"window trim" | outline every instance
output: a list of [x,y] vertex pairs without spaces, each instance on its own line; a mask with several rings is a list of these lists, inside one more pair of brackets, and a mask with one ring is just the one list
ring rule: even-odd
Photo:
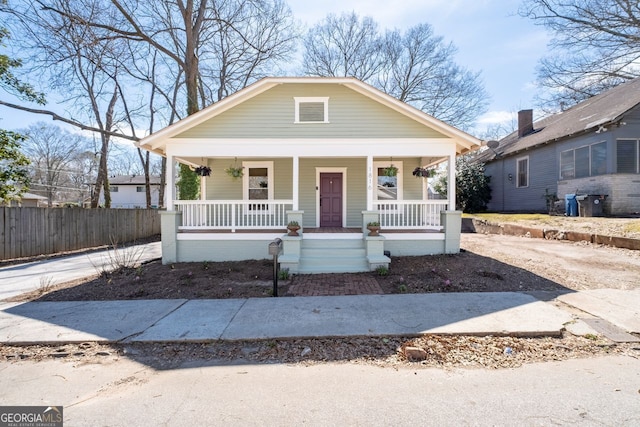
[[[528,188],[530,184],[530,161],[529,156],[524,156],[516,159],[516,188]],[[522,160],[526,160],[527,164],[526,171],[526,185],[520,185],[520,164]]]
[[[242,161],[242,167],[244,168],[243,181],[243,201],[249,201],[249,186],[250,168],[267,168],[268,188],[267,186],[268,194],[267,201],[274,201],[274,161]],[[245,209],[245,214],[252,213],[252,214],[259,213],[271,213],[270,204],[267,209],[258,211],[250,211],[249,209]],[[248,208],[247,204],[244,208]]]
[[[328,107],[329,97],[294,97],[295,110],[294,115],[294,124],[323,123],[329,123]],[[300,121],[300,103],[323,103],[324,107],[324,121]]]

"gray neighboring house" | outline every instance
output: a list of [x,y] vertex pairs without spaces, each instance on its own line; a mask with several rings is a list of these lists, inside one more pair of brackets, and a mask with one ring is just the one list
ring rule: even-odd
[[511,212],[543,212],[547,211],[545,193],[555,193],[560,200],[564,200],[567,194],[607,195],[602,207],[604,213],[610,215],[622,215],[640,212],[640,78],[625,83],[582,102],[565,111],[548,117],[534,123],[532,109],[518,112],[518,130],[500,140],[497,148],[487,150],[478,157],[477,161],[485,162],[485,174],[491,177],[492,199],[488,205],[488,210]]

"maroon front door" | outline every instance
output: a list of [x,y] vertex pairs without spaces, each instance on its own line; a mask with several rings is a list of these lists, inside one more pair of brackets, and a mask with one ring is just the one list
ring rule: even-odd
[[342,173],[320,173],[320,227],[342,227],[343,196],[342,191]]

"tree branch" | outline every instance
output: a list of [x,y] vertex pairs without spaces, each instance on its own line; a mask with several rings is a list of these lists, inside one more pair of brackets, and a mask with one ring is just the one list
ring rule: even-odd
[[99,133],[132,141],[139,141],[140,137],[125,135],[120,133],[103,130],[95,127],[85,125],[81,123],[71,119],[63,117],[53,112],[47,110],[35,109],[15,104],[0,100],[0,104],[11,108],[31,113],[47,115],[51,116],[53,120],[57,120],[71,125],[80,129]]

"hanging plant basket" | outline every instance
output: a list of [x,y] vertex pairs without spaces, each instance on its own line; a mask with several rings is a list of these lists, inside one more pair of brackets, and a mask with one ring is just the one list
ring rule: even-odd
[[197,175],[202,176],[210,176],[211,172],[211,168],[207,166],[197,166],[194,171]]
[[396,176],[398,172],[398,168],[391,164],[391,165],[384,169],[384,175],[388,177],[394,177]]
[[225,169],[225,172],[231,177],[235,179],[243,177],[243,168],[239,168],[231,166],[229,168]]
[[414,177],[421,178],[429,178],[434,176],[435,174],[435,169],[430,169],[418,167],[416,167],[412,173]]
[[230,165],[229,167],[225,169],[225,171],[231,178],[236,179],[243,177],[244,174],[243,167],[238,167],[237,164],[237,157],[234,165]]

